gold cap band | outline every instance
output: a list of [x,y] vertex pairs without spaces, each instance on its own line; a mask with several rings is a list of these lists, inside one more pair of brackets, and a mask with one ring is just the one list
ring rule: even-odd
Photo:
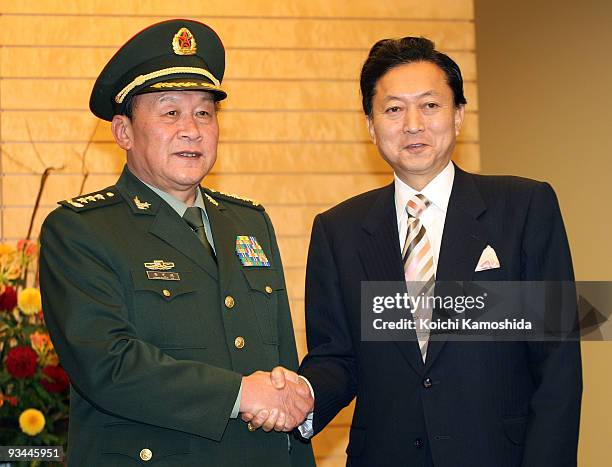
[[210,87],[217,90],[222,91],[219,80],[214,77],[214,75],[204,68],[192,67],[170,67],[143,75],[139,75],[127,85],[116,95],[114,100],[117,104],[121,104],[129,93],[131,91],[135,88],[144,84],[148,81],[157,78],[174,74],[195,74],[204,76],[211,80],[212,84]]

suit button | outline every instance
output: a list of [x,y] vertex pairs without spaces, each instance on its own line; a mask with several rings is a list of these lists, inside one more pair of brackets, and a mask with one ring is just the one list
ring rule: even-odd
[[228,296],[225,297],[224,303],[226,307],[230,309],[234,307],[235,303],[235,302],[233,297],[228,295]]
[[167,289],[163,289],[162,293],[165,297],[169,297],[171,296],[171,292]]
[[431,388],[433,384],[431,379],[429,378],[427,378],[423,380],[423,387],[427,389]]
[[146,448],[145,448],[140,451],[139,456],[141,459],[141,460],[146,462],[152,459],[153,455],[151,450]]
[[234,344],[237,349],[242,349],[245,345],[245,341],[243,337],[239,336],[235,338]]
[[424,444],[422,440],[420,438],[416,438],[418,439],[415,439],[414,444],[413,442],[415,448],[420,449],[422,448]]
[[268,285],[266,285],[265,289],[266,293],[271,294],[273,291],[272,287]]

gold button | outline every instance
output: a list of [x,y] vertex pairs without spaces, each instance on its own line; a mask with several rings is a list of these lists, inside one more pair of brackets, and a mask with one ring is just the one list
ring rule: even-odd
[[235,338],[234,344],[236,348],[241,349],[245,346],[245,341],[243,337],[239,336]]
[[271,294],[273,291],[272,287],[268,285],[265,287],[265,291],[269,294]]
[[171,292],[167,289],[164,289],[162,292],[165,297],[169,297],[171,296]]
[[152,451],[149,449],[145,448],[140,451],[139,455],[141,459],[142,460],[146,462],[147,461],[151,460],[153,456]]
[[231,296],[226,296],[224,302],[226,307],[229,308],[233,308],[235,304],[234,298]]
[[247,427],[250,432],[253,432],[257,430],[257,428],[253,426],[251,422],[248,422]]

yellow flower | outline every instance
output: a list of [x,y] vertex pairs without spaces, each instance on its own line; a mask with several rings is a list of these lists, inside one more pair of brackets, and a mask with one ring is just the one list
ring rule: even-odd
[[42,308],[42,304],[40,291],[35,288],[27,288],[19,293],[18,298],[18,307],[24,315],[33,315],[39,312]]
[[30,436],[34,436],[40,433],[44,428],[46,422],[44,416],[40,410],[30,408],[23,411],[19,417],[19,423],[21,430],[25,433]]
[[16,250],[15,249],[12,245],[4,243],[0,243],[0,255],[9,254],[14,252]]

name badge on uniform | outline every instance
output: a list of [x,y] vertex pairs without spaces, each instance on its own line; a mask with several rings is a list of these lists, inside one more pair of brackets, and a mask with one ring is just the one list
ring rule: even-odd
[[236,253],[243,266],[257,266],[270,267],[269,261],[262,248],[254,236],[237,236],[236,241]]
[[149,270],[145,272],[149,280],[172,280],[176,281],[180,280],[180,276],[178,272],[171,272],[167,270],[171,269],[175,267],[175,262],[167,262],[163,260],[156,260],[144,263],[145,268]]

